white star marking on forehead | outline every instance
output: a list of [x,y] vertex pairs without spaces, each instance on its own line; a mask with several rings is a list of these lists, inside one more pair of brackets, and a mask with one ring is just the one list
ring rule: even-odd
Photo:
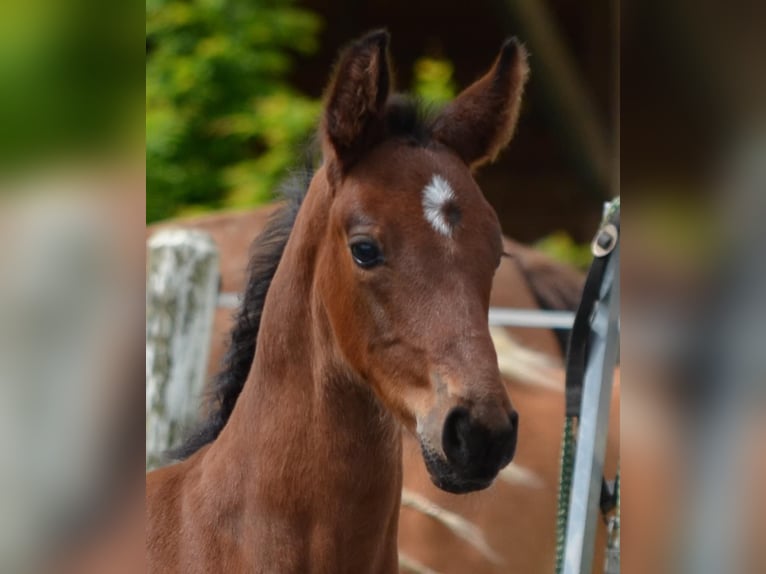
[[425,218],[437,232],[447,237],[451,236],[453,227],[447,219],[445,207],[451,202],[455,200],[455,194],[449,183],[443,177],[435,174],[423,190],[423,197],[422,202]]

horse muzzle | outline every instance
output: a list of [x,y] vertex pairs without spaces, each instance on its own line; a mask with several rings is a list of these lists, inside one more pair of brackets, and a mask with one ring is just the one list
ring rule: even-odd
[[518,413],[512,410],[508,415],[507,424],[490,429],[472,416],[467,408],[458,405],[449,412],[442,428],[441,449],[436,449],[421,437],[420,443],[423,457],[431,479],[436,486],[450,493],[465,493],[484,489],[490,486],[501,469],[511,461],[515,453],[518,431]]

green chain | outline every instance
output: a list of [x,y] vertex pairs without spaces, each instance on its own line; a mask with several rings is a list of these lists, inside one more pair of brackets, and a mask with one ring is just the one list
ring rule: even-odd
[[569,505],[575,454],[575,436],[574,431],[575,417],[566,417],[562,439],[560,474],[557,514],[557,532],[556,555],[555,574],[561,574],[563,567]]

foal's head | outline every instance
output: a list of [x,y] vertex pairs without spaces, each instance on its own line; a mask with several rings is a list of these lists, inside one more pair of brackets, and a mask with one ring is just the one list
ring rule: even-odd
[[527,71],[525,50],[514,40],[506,41],[490,72],[468,88],[430,122],[417,124],[410,108],[389,94],[388,34],[375,31],[350,46],[342,56],[327,96],[321,131],[326,173],[333,198],[324,238],[319,247],[314,286],[328,317],[338,354],[362,382],[369,384],[380,401],[419,439],[426,464],[436,486],[455,493],[486,488],[514,454],[519,422],[498,371],[496,356],[487,325],[491,283],[502,254],[501,230],[496,215],[472,177],[472,169],[491,159],[509,142],[514,128]]

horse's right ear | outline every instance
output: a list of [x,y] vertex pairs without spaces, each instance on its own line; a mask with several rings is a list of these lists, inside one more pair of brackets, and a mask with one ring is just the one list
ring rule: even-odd
[[353,43],[342,53],[328,90],[321,129],[323,149],[329,164],[330,173],[342,176],[381,135],[383,128],[382,118],[390,87],[390,72],[387,51],[389,35],[384,29],[367,34]]

